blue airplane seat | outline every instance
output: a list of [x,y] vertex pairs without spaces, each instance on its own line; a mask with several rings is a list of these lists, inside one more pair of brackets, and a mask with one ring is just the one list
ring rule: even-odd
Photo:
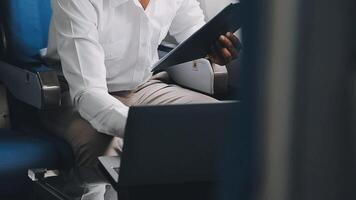
[[9,129],[0,129],[0,197],[16,198],[23,197],[30,197],[32,189],[31,182],[27,175],[28,169],[35,168],[46,168],[50,169],[67,168],[69,164],[66,160],[67,158],[67,152],[62,147],[67,145],[61,141],[44,135],[36,135],[36,138],[32,135],[25,135]]
[[17,63],[38,63],[39,50],[48,46],[47,45],[48,33],[51,15],[50,0],[33,0],[29,1],[17,0],[2,0],[0,4],[4,22],[7,43],[6,52],[7,50],[6,57]]
[[58,81],[56,72],[45,66],[41,61],[39,55],[39,50],[47,46],[48,30],[51,15],[50,0],[32,0],[28,1],[18,0],[0,0],[0,81],[5,85],[9,92],[9,101],[11,126],[11,130],[7,129],[0,129],[0,199],[13,199],[17,198],[28,199],[31,191],[30,181],[27,175],[27,169],[34,168],[67,169],[73,166],[74,161],[71,149],[69,145],[60,139],[42,130],[36,117],[36,111],[48,109],[57,108],[60,104],[60,95],[61,89]]

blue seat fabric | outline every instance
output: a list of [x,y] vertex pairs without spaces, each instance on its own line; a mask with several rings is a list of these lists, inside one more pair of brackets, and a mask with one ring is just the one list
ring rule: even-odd
[[[4,129],[0,129],[0,200],[5,199],[15,199],[15,196],[28,197],[31,193],[31,182],[27,176],[28,169],[33,168],[52,168],[57,169],[70,168],[73,164],[73,155],[70,146],[66,143],[57,138],[50,136],[50,134],[36,133],[28,133],[29,128],[24,128],[20,131],[17,131]],[[48,33],[51,15],[51,11],[50,0],[0,0],[0,21],[4,28],[7,41],[6,55],[4,57],[6,61],[24,68],[29,64],[41,62],[39,58],[39,50],[47,47]],[[38,124],[32,114],[24,116],[25,112],[22,110],[18,112],[10,114],[12,124],[17,130],[21,129],[18,122],[23,118],[32,125]],[[17,110],[18,106],[12,107],[10,104],[10,110]],[[20,198],[24,200],[29,198]]]
[[23,63],[35,61],[38,57],[40,49],[47,47],[48,33],[51,15],[50,0],[30,0],[26,1],[22,0],[1,0],[0,3],[1,8],[0,12],[4,21],[7,38],[8,48],[8,55]]
[[0,197],[8,195],[13,195],[19,192],[22,193],[19,195],[31,195],[31,182],[28,177],[27,174],[28,169],[35,168],[49,168],[47,169],[69,168],[73,162],[72,153],[69,145],[58,139],[45,135],[24,135],[11,130],[4,129],[0,129]]

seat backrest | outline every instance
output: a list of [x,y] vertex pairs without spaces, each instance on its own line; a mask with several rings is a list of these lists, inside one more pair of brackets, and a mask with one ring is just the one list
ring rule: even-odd
[[51,15],[50,0],[0,0],[0,13],[2,16],[7,44],[6,55],[7,59],[14,60],[27,63],[35,61],[39,54],[39,50],[47,46],[48,34],[50,19]]

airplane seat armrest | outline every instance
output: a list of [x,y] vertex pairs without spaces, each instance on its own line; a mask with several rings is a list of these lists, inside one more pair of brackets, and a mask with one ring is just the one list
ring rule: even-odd
[[173,66],[167,69],[168,74],[169,74],[173,81],[180,85],[212,96],[224,94],[227,90],[228,86],[228,76],[227,71],[225,66],[211,65],[210,61],[206,59],[199,59],[197,60]]
[[58,108],[61,104],[61,89],[56,71],[49,68],[43,65],[27,67],[25,66],[16,66],[0,60],[0,81],[4,83],[9,92],[17,99],[38,109],[44,110]]
[[229,74],[226,66],[223,66],[212,63],[211,65],[212,67],[214,78],[214,95],[222,95],[227,93],[228,91],[229,78]]
[[[197,59],[197,60],[173,66],[167,69],[168,74],[169,74],[173,81],[182,86],[210,95],[223,95],[227,93],[228,87],[228,72],[226,66],[222,66],[213,64],[207,59]],[[158,49],[160,58],[161,58],[170,51],[173,50],[176,45],[168,42],[165,42],[160,45]]]

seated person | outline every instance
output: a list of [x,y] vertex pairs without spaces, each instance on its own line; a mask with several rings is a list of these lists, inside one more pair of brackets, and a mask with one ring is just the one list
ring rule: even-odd
[[[182,104],[216,102],[213,98],[181,87],[171,83],[169,78],[164,72],[152,76],[151,68],[158,59],[158,46],[169,32],[178,42],[182,42],[204,25],[204,15],[196,0],[95,0],[52,0],[53,15],[50,31],[48,51],[48,57],[60,59],[64,75],[69,85],[71,101],[73,105],[59,110],[42,113],[42,123],[55,134],[65,139],[72,147],[75,157],[76,167],[95,167],[97,163],[97,157],[104,155],[119,155],[122,143],[120,138],[124,136],[124,130],[129,107],[135,105]],[[220,37],[212,47],[209,56],[211,62],[223,65],[238,57],[239,40],[231,32]]]

